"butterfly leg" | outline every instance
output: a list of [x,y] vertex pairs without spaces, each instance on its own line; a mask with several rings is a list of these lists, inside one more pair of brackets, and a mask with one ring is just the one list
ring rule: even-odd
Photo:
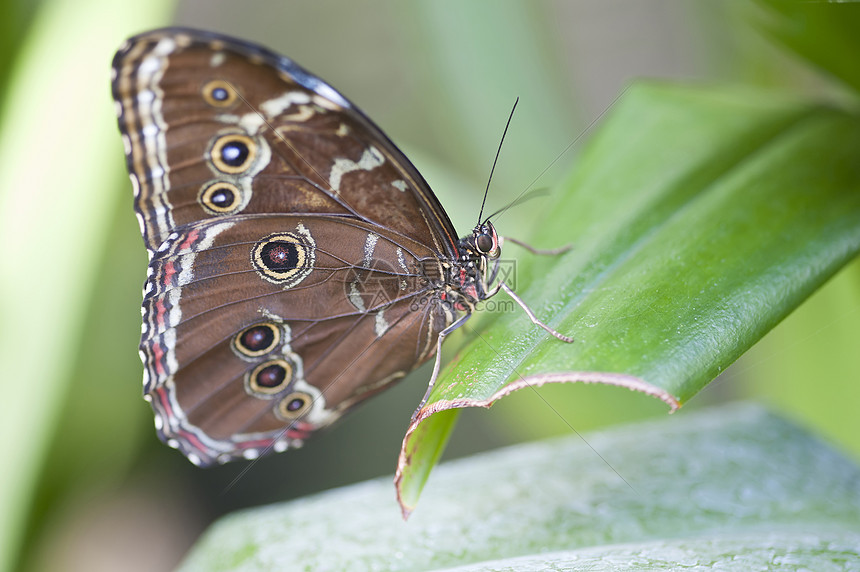
[[569,244],[555,249],[538,249],[526,243],[510,237],[499,237],[505,241],[509,241],[537,255],[557,255],[569,251],[573,246]]
[[498,288],[502,289],[516,302],[517,302],[526,313],[532,322],[557,338],[562,341],[569,343],[574,342],[573,338],[564,335],[551,328],[539,320],[534,313],[519,296],[514,293],[504,282],[500,282]]
[[[493,268],[487,283],[490,284],[494,283],[498,275],[500,269],[502,258],[497,258],[494,262]],[[490,297],[498,292],[499,287],[497,286],[488,297]]]
[[466,313],[438,334],[436,348],[436,353],[433,372],[426,391],[419,405],[412,416],[412,421],[414,421],[418,413],[425,405],[435,385],[440,369],[442,352],[441,351],[442,343],[446,336],[463,325],[472,314]]

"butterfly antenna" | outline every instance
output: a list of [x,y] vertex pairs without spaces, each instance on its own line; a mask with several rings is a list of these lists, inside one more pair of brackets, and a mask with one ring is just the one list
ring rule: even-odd
[[[602,110],[598,116],[593,119],[585,129],[580,132],[578,136],[571,141],[536,177],[532,181],[520,194],[521,196],[528,192],[535,183],[554,165],[581,139],[592,130],[592,129],[609,110],[613,108],[616,103],[627,93],[631,86],[629,85],[619,93],[611,103]],[[514,202],[518,200],[516,198]]]
[[549,189],[545,187],[541,187],[541,188],[529,190],[526,194],[519,197],[486,217],[485,222],[496,217],[496,216],[501,214],[513,207],[524,203],[532,199],[548,195],[549,193]]
[[477,224],[481,225],[482,216],[495,167],[498,160],[503,143],[517,105],[519,100],[518,96],[513,106],[508,119],[492,166],[482,203],[478,218]]

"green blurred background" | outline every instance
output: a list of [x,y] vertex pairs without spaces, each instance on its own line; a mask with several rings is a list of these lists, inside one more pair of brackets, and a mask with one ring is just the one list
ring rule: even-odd
[[[0,240],[4,253],[0,268],[2,417],[6,464],[0,482],[0,565],[16,570],[165,570],[173,568],[205,526],[219,515],[243,507],[284,500],[392,472],[403,434],[431,371],[425,366],[301,449],[257,462],[246,474],[241,464],[200,471],[156,439],[149,406],[141,399],[141,366],[136,352],[146,258],[131,205],[132,198],[110,96],[110,60],[123,38],[149,28],[175,24],[216,30],[267,45],[320,75],[362,108],[406,151],[429,181],[461,233],[471,228],[506,116],[517,95],[521,100],[495,175],[488,208],[502,206],[531,184],[551,189],[574,166],[581,143],[561,154],[635,77],[742,83],[823,97],[840,97],[840,90],[771,43],[751,23],[763,14],[748,2],[692,3],[684,0],[468,1],[275,2],[157,1],[135,6],[101,0],[3,0],[0,40]],[[752,398],[769,404],[806,424],[855,458],[860,456],[858,365],[858,264],[854,262],[683,409],[693,409],[728,400]],[[598,427],[667,413],[665,404],[623,389],[574,385],[519,392],[486,411],[466,411],[444,456],[450,458],[515,442]],[[547,207],[535,199],[507,213],[497,225],[503,234],[527,239]],[[547,414],[546,399],[560,415]]]

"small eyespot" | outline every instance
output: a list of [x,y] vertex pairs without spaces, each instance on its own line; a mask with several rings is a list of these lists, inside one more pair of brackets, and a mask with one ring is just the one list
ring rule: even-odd
[[264,322],[249,327],[245,329],[236,336],[233,341],[234,348],[241,354],[250,357],[260,357],[270,352],[277,347],[280,341],[280,330],[275,324]]
[[227,134],[217,138],[211,148],[209,155],[215,168],[222,173],[231,174],[239,174],[247,171],[256,157],[257,145],[253,139],[245,135],[237,134]]
[[305,415],[310,409],[313,404],[313,396],[302,392],[294,392],[289,394],[280,400],[275,408],[276,416],[286,421],[293,421]]
[[202,207],[210,214],[217,215],[231,214],[238,210],[243,204],[242,198],[243,198],[242,192],[237,186],[230,182],[226,181],[215,181],[208,184],[201,188],[198,200]]
[[203,97],[207,104],[214,107],[223,108],[232,106],[237,100],[237,95],[231,84],[222,80],[212,80],[205,84],[201,90]]
[[247,389],[249,389],[251,394],[256,394],[257,397],[268,398],[286,389],[292,380],[293,374],[293,368],[291,364],[285,360],[281,359],[267,361],[259,365],[252,370],[248,376],[247,381]]

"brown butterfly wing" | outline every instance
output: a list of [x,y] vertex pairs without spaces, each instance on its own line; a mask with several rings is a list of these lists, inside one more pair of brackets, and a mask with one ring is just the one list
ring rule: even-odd
[[[131,38],[114,59],[113,93],[118,106],[120,128],[126,145],[128,167],[135,187],[135,203],[147,247],[153,252],[174,229],[198,220],[236,214],[313,212],[356,216],[433,247],[439,255],[456,256],[457,237],[446,214],[419,173],[389,139],[364,114],[331,87],[286,58],[254,45],[207,32],[169,27]],[[221,160],[218,152],[231,142],[245,144],[251,153],[246,163],[235,166]],[[218,182],[234,193],[234,199],[218,205],[205,191]]]
[[[167,240],[151,262],[144,304],[144,334],[141,348],[146,367],[145,390],[158,414],[162,437],[201,465],[251,456],[300,444],[311,432],[333,421],[350,407],[395,381],[433,353],[436,334],[445,326],[443,317],[424,304],[432,290],[425,278],[408,270],[423,266],[431,250],[404,237],[378,234],[382,229],[368,223],[324,215],[247,215],[230,220],[197,222]],[[256,254],[272,244],[290,245],[290,239],[302,264],[288,267],[282,276],[254,262]]]
[[141,344],[146,395],[152,402],[161,438],[201,465],[260,455],[294,446],[351,407],[404,375],[433,354],[437,335],[453,318],[438,302],[438,290],[447,262],[456,251],[454,230],[429,188],[405,157],[365,116],[329,86],[286,59],[258,47],[208,33],[171,29],[134,37],[115,57],[113,86],[141,228],[151,258],[143,306],[144,328]]

